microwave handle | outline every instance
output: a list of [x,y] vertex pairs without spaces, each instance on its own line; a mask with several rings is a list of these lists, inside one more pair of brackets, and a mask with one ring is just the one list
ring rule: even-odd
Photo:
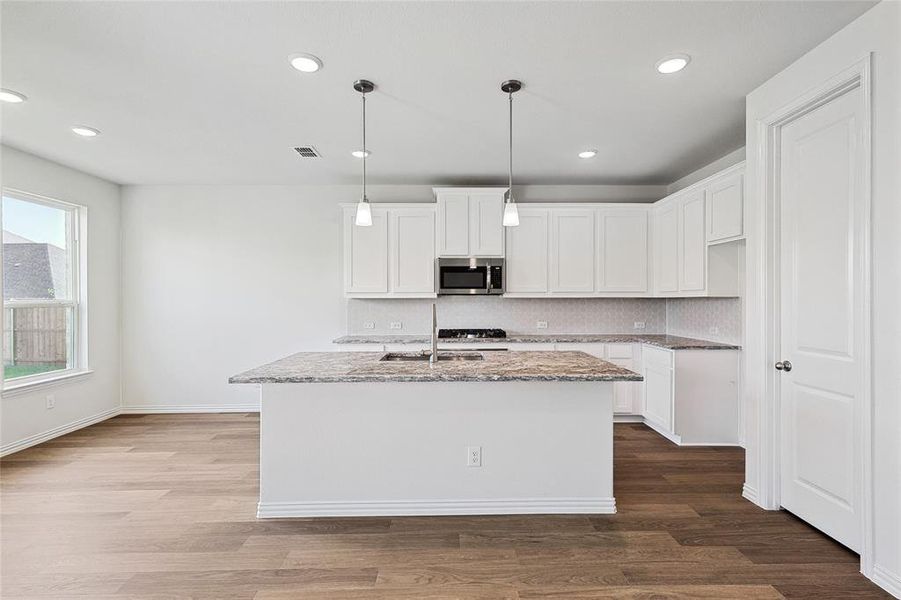
[[486,286],[485,293],[490,295],[492,288],[492,269],[490,265],[486,265]]

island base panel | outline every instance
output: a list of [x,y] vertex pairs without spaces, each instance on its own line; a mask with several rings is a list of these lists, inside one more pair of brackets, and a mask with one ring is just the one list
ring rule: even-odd
[[[525,514],[607,514],[616,512],[613,491],[613,384],[609,382],[481,382],[270,384],[262,385],[261,436],[261,495],[258,514],[260,518],[334,516]],[[481,467],[467,466],[468,447],[481,447]]]

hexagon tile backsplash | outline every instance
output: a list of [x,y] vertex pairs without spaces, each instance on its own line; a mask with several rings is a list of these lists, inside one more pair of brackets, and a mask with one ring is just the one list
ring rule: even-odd
[[[710,299],[704,298],[671,300],[648,298],[585,298],[521,299],[489,297],[444,296],[436,299],[349,299],[347,310],[347,333],[352,335],[407,334],[427,334],[430,326],[430,307],[433,301],[437,301],[439,326],[443,328],[501,328],[510,333],[666,333],[733,343],[741,342],[741,299]],[[391,323],[400,324],[400,329],[391,329]],[[547,328],[538,328],[539,322],[547,323]],[[644,323],[644,329],[635,328],[636,323]]]

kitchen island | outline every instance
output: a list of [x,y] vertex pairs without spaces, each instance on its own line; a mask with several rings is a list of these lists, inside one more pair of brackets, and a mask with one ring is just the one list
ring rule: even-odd
[[487,352],[441,353],[445,359],[432,364],[408,353],[385,360],[385,352],[299,353],[229,378],[232,384],[260,384],[261,402],[260,492],[259,517],[568,513],[613,513],[613,382],[642,380],[638,374],[581,352]]

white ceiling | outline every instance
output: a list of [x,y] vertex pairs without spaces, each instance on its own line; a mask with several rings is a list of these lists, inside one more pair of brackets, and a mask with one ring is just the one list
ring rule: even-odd
[[[503,79],[520,78],[525,88],[515,96],[515,170],[518,183],[667,183],[744,144],[744,95],[870,7],[874,2],[539,2],[535,3],[361,2],[2,2],[2,86],[27,94],[29,102],[2,108],[3,142],[121,183],[356,183],[361,162],[349,155],[359,144],[360,101],[351,83],[362,76],[375,82],[378,90],[369,96],[369,171],[372,183],[502,183],[506,172],[507,102],[499,87]],[[325,66],[318,74],[302,75],[288,66],[287,55],[307,51],[321,57]],[[687,53],[693,58],[688,68],[670,77],[656,74],[654,63],[669,53]],[[87,124],[104,132],[96,139],[81,139],[68,130],[73,124]],[[325,157],[303,161],[290,148],[312,143]],[[575,154],[584,148],[598,148],[598,158],[580,161]]]

